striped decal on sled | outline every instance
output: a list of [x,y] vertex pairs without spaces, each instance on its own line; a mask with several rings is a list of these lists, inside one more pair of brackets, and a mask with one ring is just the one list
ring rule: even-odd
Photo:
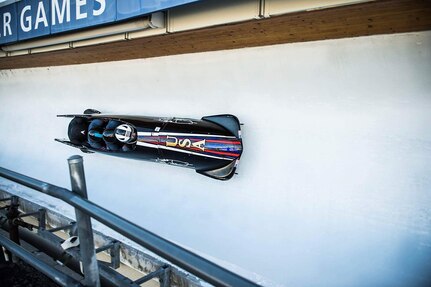
[[138,136],[137,145],[146,147],[169,150],[206,157],[224,160],[231,160],[238,159],[242,151],[242,142],[233,136],[214,135],[202,134],[172,133],[142,132],[138,132]]

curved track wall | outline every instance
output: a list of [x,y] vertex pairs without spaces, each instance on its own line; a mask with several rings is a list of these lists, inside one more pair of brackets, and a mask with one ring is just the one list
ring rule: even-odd
[[[222,113],[234,113],[243,123],[244,153],[236,176],[228,182],[220,182],[199,175],[191,170],[94,154],[84,156],[89,198],[152,231],[208,256],[267,285],[278,284],[289,286],[424,286],[431,283],[425,271],[431,268],[431,227],[429,206],[431,202],[431,129],[431,81],[431,32],[415,33],[302,43],[87,65],[0,71],[0,166],[65,187],[69,186],[66,158],[80,151],[54,142],[54,137],[66,137],[68,119],[56,118],[56,114],[81,112],[88,107],[106,112],[158,116],[198,117]],[[46,200],[37,194],[25,191],[26,196]],[[0,187],[10,185],[6,180],[0,180]]]

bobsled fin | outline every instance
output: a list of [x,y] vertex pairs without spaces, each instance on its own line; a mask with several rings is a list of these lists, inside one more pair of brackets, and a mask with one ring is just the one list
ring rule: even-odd
[[197,173],[216,179],[221,180],[228,180],[233,177],[235,173],[238,161],[239,160],[236,160],[223,167],[216,169],[203,171],[201,170],[196,170]]
[[101,114],[101,112],[97,110],[93,109],[87,109],[82,113],[84,114],[67,114],[57,115],[57,117],[61,117],[72,118],[76,117],[85,118],[90,118],[92,115],[97,114]]
[[86,109],[83,113],[84,115],[97,114],[101,114],[101,112],[97,110],[93,109]]
[[219,115],[209,116],[203,117],[202,120],[208,121],[214,123],[223,127],[226,129],[238,138],[240,138],[241,137],[240,132],[240,124],[238,119],[236,116],[228,114],[222,114],[224,115]]
[[64,139],[57,139],[56,137],[55,141],[71,146],[77,148],[83,148],[84,146],[77,144],[71,142]]
[[76,118],[74,117],[83,118],[89,118],[92,116],[88,114],[83,115],[85,114],[64,114],[62,115],[57,115],[57,117]]
[[94,152],[90,150],[86,147],[85,146],[73,143],[64,139],[55,139],[55,141],[71,146],[80,149],[82,152],[87,153],[94,153]]

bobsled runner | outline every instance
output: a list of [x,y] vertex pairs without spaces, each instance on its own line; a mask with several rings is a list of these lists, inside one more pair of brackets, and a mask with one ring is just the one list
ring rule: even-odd
[[68,128],[68,134],[69,140],[63,139],[54,139],[59,142],[79,149],[86,154],[95,152],[127,158],[157,162],[194,169],[199,173],[220,180],[229,180],[234,174],[243,150],[239,120],[235,116],[227,114],[203,117],[202,119],[166,118],[155,117],[101,114],[98,110],[88,109],[82,114],[58,115],[58,117],[72,118]]

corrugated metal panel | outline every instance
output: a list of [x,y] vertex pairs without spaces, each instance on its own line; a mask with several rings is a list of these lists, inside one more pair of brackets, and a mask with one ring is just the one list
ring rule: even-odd
[[166,29],[164,26],[163,28],[149,29],[144,30],[140,31],[132,32],[127,33],[127,39],[130,40],[145,37],[153,36],[157,35],[166,34]]
[[346,5],[363,2],[370,2],[370,0],[323,0],[306,0],[308,1],[300,0],[264,0],[265,4],[264,13],[265,17],[282,14],[290,13],[300,11],[311,10],[331,7],[335,6]]
[[195,29],[212,26],[248,20],[260,17],[260,0],[208,0],[195,3],[185,6],[172,9],[169,11],[168,28],[168,32],[176,32]]
[[102,37],[134,31],[146,29],[150,26],[148,16],[147,18],[139,19],[132,22],[128,22],[111,26],[104,27],[88,30],[78,32],[59,36],[52,36],[48,38],[37,40],[24,42],[2,47],[3,51],[13,51],[47,46],[60,44],[68,42],[78,41]]
[[50,46],[38,48],[35,48],[31,49],[31,54],[32,54],[47,52],[62,50],[71,48],[69,43],[63,43],[65,44],[61,44]]
[[99,38],[83,40],[81,41],[72,42],[71,44],[73,48],[96,45],[101,44],[115,42],[119,41],[126,40],[126,35],[127,34],[124,33],[120,34],[108,36],[107,36]]
[[348,5],[361,2],[368,2],[371,0],[309,0],[305,1],[301,0],[207,0],[185,6],[174,8],[169,11],[168,26],[168,32],[176,32],[201,28],[230,23],[243,21],[258,18],[301,11],[319,9],[343,5]]
[[30,54],[30,50],[21,50],[19,51],[14,51],[8,52],[9,54],[7,55],[12,56],[18,56]]

